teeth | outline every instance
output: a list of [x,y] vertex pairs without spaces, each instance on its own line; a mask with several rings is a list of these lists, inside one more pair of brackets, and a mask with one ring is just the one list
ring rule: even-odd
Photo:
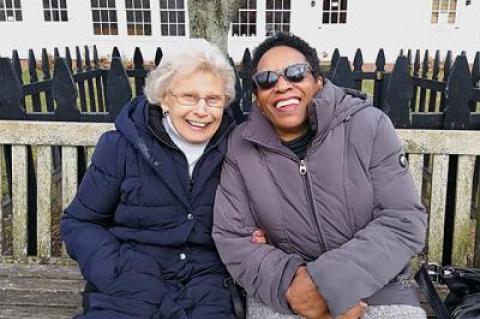
[[300,102],[300,100],[296,98],[291,98],[287,100],[284,100],[277,102],[275,106],[276,108],[280,108],[288,105],[299,104]]
[[197,127],[204,127],[208,124],[206,123],[202,123],[190,121],[187,121],[189,124]]

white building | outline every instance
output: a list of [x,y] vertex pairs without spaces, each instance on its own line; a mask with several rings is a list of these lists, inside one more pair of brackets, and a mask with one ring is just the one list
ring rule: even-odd
[[[281,29],[292,32],[304,38],[316,47],[322,59],[329,59],[334,49],[338,47],[341,53],[352,59],[356,49],[361,47],[365,62],[374,62],[379,48],[385,48],[387,62],[393,62],[400,49],[441,50],[443,54],[450,49],[456,54],[465,49],[470,59],[480,48],[480,0],[259,0],[245,0],[236,20],[231,26],[229,34],[229,54],[239,62],[246,47],[252,48],[274,30]],[[26,58],[30,47],[39,55],[42,47],[51,52],[57,46],[62,53],[65,47],[97,45],[101,57],[111,54],[113,46],[117,46],[125,56],[131,58],[135,47],[139,45],[146,60],[152,59],[159,45],[166,55],[172,47],[181,44],[183,39],[189,36],[188,9],[186,0],[0,0],[0,56],[11,56],[12,49],[18,49],[21,58]]]

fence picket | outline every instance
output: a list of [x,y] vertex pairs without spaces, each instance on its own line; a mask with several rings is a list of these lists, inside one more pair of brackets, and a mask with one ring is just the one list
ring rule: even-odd
[[342,87],[355,89],[355,87],[352,70],[351,71],[348,59],[345,57],[340,57],[337,60],[337,64],[333,68],[331,75],[331,80],[334,84]]
[[408,59],[404,56],[399,56],[396,61],[386,89],[386,97],[383,109],[389,116],[396,128],[406,128],[410,127],[410,115],[409,102],[412,97],[412,80],[409,74]]
[[125,104],[130,100],[132,96],[132,92],[129,81],[128,77],[122,64],[120,58],[113,58],[112,61],[110,70],[108,74],[107,84],[106,87],[108,100],[109,102],[108,107],[108,111],[110,115],[114,118],[120,111]]
[[[423,86],[420,90],[419,101],[419,106],[418,108],[419,112],[423,112],[428,111],[427,107],[426,106],[426,96],[427,90]],[[429,78],[428,77],[429,65],[429,51],[425,49],[424,57],[422,65],[421,77],[425,79]]]
[[376,71],[375,69],[376,75],[374,84],[373,99],[374,105],[378,107],[382,105],[383,105],[384,97],[384,89],[384,84],[382,80],[384,78],[385,64],[386,64],[385,55],[383,48],[378,52],[375,64],[376,66]]
[[73,121],[80,119],[80,111],[79,111],[76,103],[77,97],[77,92],[70,72],[66,64],[65,59],[59,57],[55,62],[54,72],[52,86],[52,93],[57,105],[54,115],[56,120]]
[[[438,77],[440,69],[440,50],[436,50],[435,56],[433,64],[432,75],[432,80],[434,81],[438,81]],[[436,112],[438,108],[437,109],[436,103],[437,105],[437,97],[438,91],[431,89],[430,91],[428,112]]]
[[[448,50],[445,58],[443,70],[444,74],[443,75],[443,82],[447,82],[450,74],[450,72],[452,65],[452,54],[451,50]],[[441,95],[440,110],[440,112],[443,112],[445,108],[446,101],[444,100],[446,99],[445,95],[445,91],[443,91]]]
[[[133,57],[134,65],[134,70],[137,71],[144,72],[144,61],[143,56],[139,47],[136,47],[134,53],[134,59]],[[146,78],[142,77],[135,76],[135,95],[138,96],[143,94],[143,88],[145,84],[145,79]]]
[[451,70],[445,90],[446,105],[444,115],[444,129],[466,129],[469,125],[471,116],[470,111],[469,102],[472,95],[471,83],[471,79],[468,62],[465,55],[459,55],[456,59],[454,64]]
[[[363,60],[363,56],[360,48],[357,48],[356,52],[355,53],[353,64],[354,68],[353,72],[362,72],[362,67],[364,63]],[[355,89],[360,90],[362,90],[362,79],[356,79],[355,82]]]
[[[93,81],[91,77],[90,76],[87,80],[87,87],[89,102],[89,111],[92,112],[97,112],[97,109],[95,95]],[[90,56],[90,54],[88,46],[84,46],[85,69],[88,72],[92,70]]]
[[[30,83],[34,83],[38,82],[36,57],[35,59],[34,51],[31,49],[29,50],[28,67],[30,78]],[[31,96],[33,112],[41,112],[41,101],[40,96],[37,92],[31,95]]]
[[95,77],[96,93],[96,97],[98,104],[98,111],[101,112],[105,112],[105,106],[103,96],[104,89],[102,79],[100,68],[100,63],[97,49],[95,44],[93,47],[93,53],[94,69],[98,71],[100,75]]
[[[42,63],[43,81],[49,81],[51,78],[50,74],[50,70],[49,57],[46,49],[44,47],[42,50]],[[53,98],[51,92],[51,88],[45,90],[46,110],[46,111],[51,112],[55,111],[54,110],[54,105]]]
[[[77,84],[78,90],[78,94],[80,99],[80,103],[81,111],[83,112],[87,112],[87,107],[85,90],[85,86],[84,81],[78,79]],[[81,54],[80,49],[77,45],[75,48],[76,54],[76,74],[83,72],[83,67],[82,58]]]

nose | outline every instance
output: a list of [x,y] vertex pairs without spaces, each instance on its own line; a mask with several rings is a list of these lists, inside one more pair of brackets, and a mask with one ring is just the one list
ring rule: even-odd
[[291,84],[288,80],[287,81],[283,75],[280,75],[277,82],[276,87],[277,90],[280,91],[284,91],[289,89],[290,87],[291,89]]
[[207,106],[206,102],[204,98],[200,98],[200,99],[195,108],[195,111],[200,114],[207,114]]

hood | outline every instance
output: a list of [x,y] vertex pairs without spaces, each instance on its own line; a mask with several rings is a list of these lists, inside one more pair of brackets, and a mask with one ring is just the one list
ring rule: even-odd
[[[326,79],[324,86],[320,91],[316,93],[308,110],[309,121],[316,132],[313,143],[323,140],[327,133],[333,128],[343,121],[348,119],[353,114],[366,107],[372,104],[366,100],[366,95],[358,91],[350,89],[344,89],[336,86]],[[266,147],[275,148],[281,147],[281,141],[277,136],[273,127],[266,117],[262,113],[257,105],[254,104],[250,115],[244,127],[243,138]]]

